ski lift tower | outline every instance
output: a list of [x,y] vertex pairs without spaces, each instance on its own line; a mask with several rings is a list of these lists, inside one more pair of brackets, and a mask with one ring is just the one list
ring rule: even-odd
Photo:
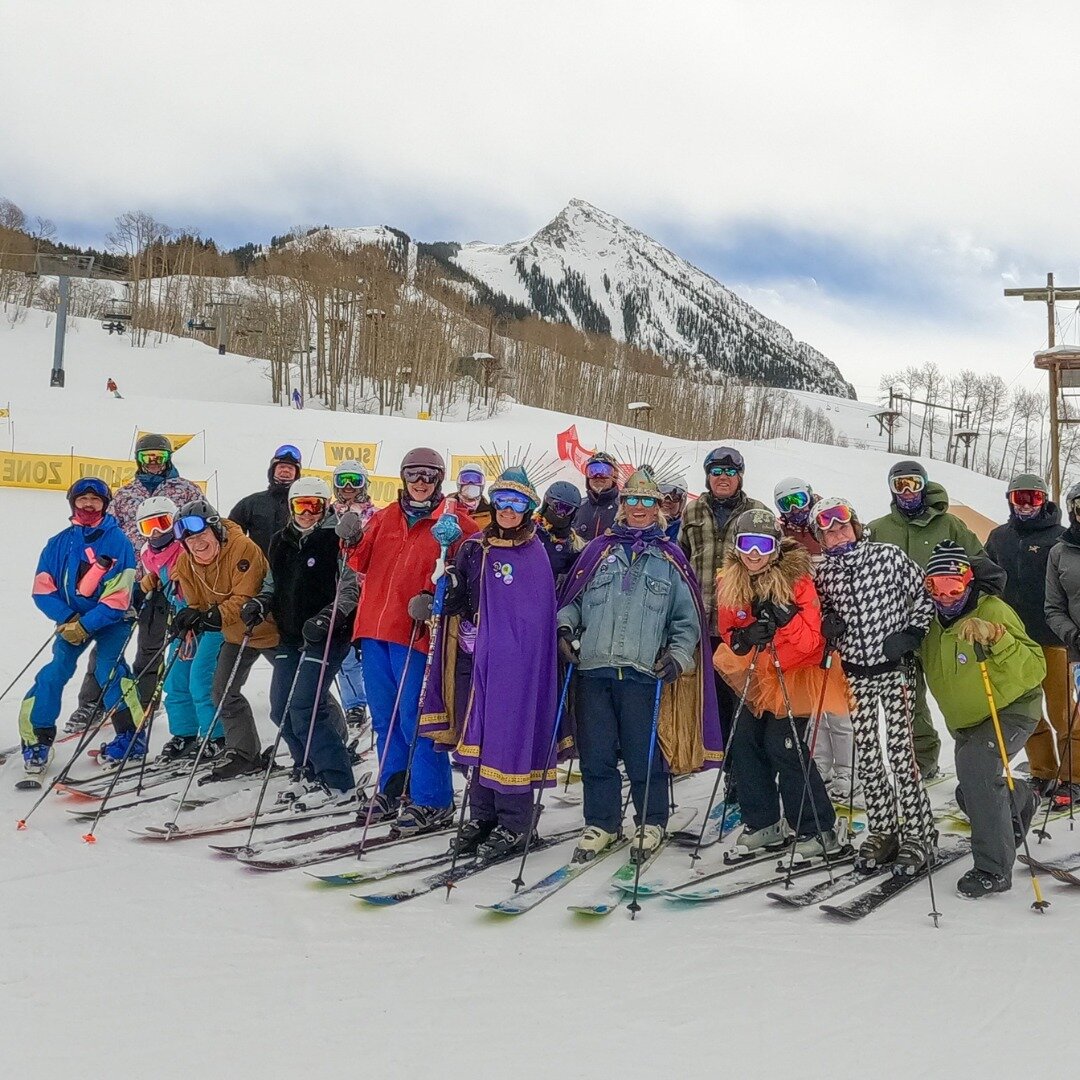
[[1049,373],[1051,391],[1049,397],[1051,480],[1052,497],[1055,502],[1060,502],[1061,490],[1060,430],[1063,425],[1080,423],[1080,419],[1068,417],[1067,411],[1060,408],[1066,397],[1076,397],[1080,389],[1080,346],[1059,345],[1034,353],[1034,366]]
[[628,404],[627,409],[632,415],[635,421],[639,427],[648,427],[651,418],[652,404],[642,401],[636,401]]

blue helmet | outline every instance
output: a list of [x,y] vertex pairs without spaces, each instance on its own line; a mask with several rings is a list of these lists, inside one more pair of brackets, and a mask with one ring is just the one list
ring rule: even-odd
[[108,485],[98,477],[92,476],[85,476],[76,480],[69,488],[67,494],[67,499],[73,512],[76,498],[85,494],[91,494],[100,498],[103,502],[103,512],[107,511],[112,499],[112,493]]
[[544,503],[553,503],[558,502],[573,506],[577,508],[581,506],[582,496],[580,490],[572,483],[568,481],[557,481],[549,486],[544,496]]

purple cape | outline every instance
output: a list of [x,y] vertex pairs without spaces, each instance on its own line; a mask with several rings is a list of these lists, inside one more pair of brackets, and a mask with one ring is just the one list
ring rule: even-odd
[[[701,738],[705,754],[701,769],[719,768],[723,759],[723,741],[720,726],[713,669],[709,625],[696,576],[681,548],[661,534],[648,542],[673,564],[691,590],[699,620],[699,655],[697,668],[693,675],[698,679],[698,697],[701,703],[701,716],[694,718],[700,724]],[[621,544],[617,536],[607,533],[590,541],[579,556],[571,574],[563,585],[558,601],[559,609],[574,601],[611,550]],[[664,698],[674,698],[673,687],[688,677],[684,677],[664,689]],[[668,710],[662,709],[662,720]]]
[[448,652],[454,652],[449,619],[441,622],[421,710],[421,733],[446,745],[454,726],[452,713],[464,714],[464,728],[456,742],[455,759],[476,768],[480,785],[509,795],[556,784],[556,753],[550,753],[558,698],[556,597],[550,561],[541,542],[535,538],[518,546],[484,545],[479,574],[479,612],[468,703],[451,710],[443,690],[449,690]]

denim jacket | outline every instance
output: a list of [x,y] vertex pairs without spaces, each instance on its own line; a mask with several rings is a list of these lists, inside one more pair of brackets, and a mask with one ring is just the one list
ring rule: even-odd
[[[558,611],[558,623],[580,633],[580,670],[629,667],[652,676],[654,664],[662,649],[669,648],[684,672],[693,670],[701,631],[693,594],[675,566],[651,546],[631,562],[625,548],[616,545],[574,601]],[[629,573],[628,588],[624,592],[623,579]]]

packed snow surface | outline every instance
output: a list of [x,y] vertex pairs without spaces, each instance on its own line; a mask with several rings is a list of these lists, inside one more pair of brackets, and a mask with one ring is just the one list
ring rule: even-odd
[[[93,847],[82,842],[67,799],[50,797],[21,833],[14,828],[34,798],[12,790],[22,771],[16,755],[0,773],[1,983],[9,1033],[2,1050],[5,1077],[312,1077],[325,1075],[479,1077],[997,1077],[1071,1058],[1078,1042],[1068,975],[1080,957],[1080,893],[1046,880],[1049,914],[1033,914],[1028,879],[1018,871],[1011,894],[966,904],[952,890],[966,863],[944,869],[936,880],[941,927],[933,928],[925,883],[860,924],[839,925],[815,910],[780,911],[760,894],[694,908],[648,900],[634,923],[622,908],[603,921],[582,924],[564,909],[594,891],[605,871],[599,868],[517,921],[494,921],[472,905],[508,895],[513,869],[498,868],[460,885],[447,902],[441,891],[389,910],[360,908],[347,889],[320,892],[300,870],[261,875],[213,855],[201,840],[145,845],[127,830],[167,819],[160,804],[103,818]],[[318,438],[379,442],[378,473],[391,474],[405,449],[422,443],[459,453],[528,443],[554,454],[554,436],[575,421],[583,445],[626,445],[643,434],[522,407],[489,421],[449,424],[273,407],[263,365],[182,340],[139,350],[83,321],[69,334],[66,390],[48,388],[52,330],[42,312],[11,326],[0,322],[1,406],[10,399],[16,450],[127,457],[135,428],[207,433],[176,456],[183,473],[201,479],[218,473],[210,493],[226,511],[240,495],[264,486],[267,459],[279,442],[296,442],[309,454]],[[66,505],[57,493],[3,489],[1,685],[7,685],[51,630],[29,598],[34,566],[43,541],[66,524]],[[885,453],[783,442],[745,443],[748,491],[766,500],[780,477],[802,473],[824,494],[847,494],[866,518],[886,509]],[[955,498],[999,519],[1004,485],[951,466],[926,463]],[[25,676],[0,704],[0,746],[13,745]],[[248,687],[267,742],[268,665],[258,663]],[[696,486],[706,445],[666,441]],[[680,803],[704,807],[712,775],[677,786]],[[534,880],[566,858],[567,847],[531,856],[525,877]],[[1059,856],[1080,846],[1064,821],[1041,851]],[[552,805],[543,830],[574,826],[579,811]],[[402,850],[410,855],[438,851],[445,841],[435,838]],[[104,391],[110,375],[120,386],[122,401]],[[75,681],[65,699],[65,716],[75,704]],[[350,859],[316,871],[349,868]]]

